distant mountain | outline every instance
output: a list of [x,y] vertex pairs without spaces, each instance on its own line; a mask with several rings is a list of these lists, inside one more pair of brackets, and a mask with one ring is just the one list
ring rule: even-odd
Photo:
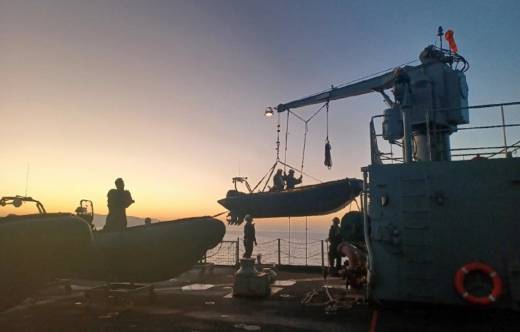
[[[104,227],[106,220],[106,215],[95,214],[94,217],[94,221],[93,221],[96,228],[97,229],[101,229]],[[144,218],[139,217],[127,216],[128,227],[140,225],[144,225]],[[156,219],[152,219],[152,223],[158,222],[161,220]]]

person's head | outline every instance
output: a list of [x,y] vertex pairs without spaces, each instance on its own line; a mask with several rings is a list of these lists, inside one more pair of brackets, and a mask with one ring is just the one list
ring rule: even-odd
[[150,225],[151,223],[151,218],[147,217],[146,217],[144,221],[145,223],[145,225]]
[[282,174],[282,169],[278,169],[276,173],[277,174]]
[[253,219],[250,215],[246,215],[244,218],[244,219],[247,223],[251,223],[253,220]]
[[122,178],[117,178],[115,181],[115,185],[117,189],[122,190],[123,190],[125,186],[124,182]]
[[291,176],[293,176],[295,172],[293,171],[295,170],[290,169],[292,170],[289,170],[288,174]]
[[333,223],[334,225],[338,225],[340,223],[340,219],[338,217],[334,217],[333,219]]

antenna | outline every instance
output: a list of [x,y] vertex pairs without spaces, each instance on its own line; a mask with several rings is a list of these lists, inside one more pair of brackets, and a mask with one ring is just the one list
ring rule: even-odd
[[439,38],[440,45],[439,46],[441,50],[443,49],[442,40],[442,38],[444,34],[442,26],[439,26],[438,29],[437,35]]
[[29,176],[30,172],[30,163],[27,163],[26,176],[25,191],[25,195],[23,196],[27,197],[28,191]]

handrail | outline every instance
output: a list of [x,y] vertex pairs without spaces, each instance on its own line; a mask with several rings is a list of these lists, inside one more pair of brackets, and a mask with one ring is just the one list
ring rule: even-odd
[[[327,253],[325,249],[326,240],[313,240],[306,243],[304,242],[289,241],[288,239],[279,238],[257,243],[254,250],[254,255],[262,256],[261,260],[265,262],[276,263],[280,265],[311,266],[317,266],[326,267]],[[239,237],[235,240],[223,240],[215,248],[208,250],[202,260],[206,263],[207,262],[219,265],[235,266],[239,264],[239,261],[244,249],[241,245],[243,239]]]
[[[435,110],[435,112],[441,111],[446,112],[465,110],[487,110],[499,112],[501,123],[489,125],[465,126],[461,126],[456,129],[457,133],[461,134],[466,131],[484,130],[501,129],[503,145],[486,146],[454,147],[449,150],[453,152],[474,151],[471,153],[456,153],[451,155],[452,158],[462,158],[479,156],[489,158],[496,157],[502,155],[507,158],[520,149],[519,145],[520,141],[512,145],[508,143],[508,138],[519,139],[520,137],[508,137],[508,128],[515,128],[520,127],[520,123],[505,122],[505,111],[520,111],[520,107],[516,108],[511,106],[520,106],[520,100],[514,102],[498,103],[475,105],[457,108],[440,108]],[[390,151],[381,151],[379,148],[380,139],[383,135],[380,133],[375,132],[371,129],[370,135],[372,143],[371,148],[372,161],[375,155],[382,163],[401,163],[403,158],[394,152],[392,146],[396,146],[398,151],[402,149],[399,145],[399,141],[393,143],[386,143],[390,147]],[[383,118],[383,115],[376,115],[371,118],[371,123],[378,118]],[[451,129],[441,129],[434,130],[435,132],[452,131]]]

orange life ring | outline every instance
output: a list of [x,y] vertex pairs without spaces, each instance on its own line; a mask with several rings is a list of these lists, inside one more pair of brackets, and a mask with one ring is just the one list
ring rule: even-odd
[[[472,304],[487,305],[495,302],[501,296],[503,289],[503,284],[502,280],[496,271],[491,268],[490,266],[480,262],[472,262],[464,265],[456,272],[454,280],[456,291],[467,301]],[[470,294],[464,287],[464,281],[467,275],[476,271],[478,271],[487,274],[491,278],[493,287],[490,294],[486,296],[482,296],[478,297]]]

